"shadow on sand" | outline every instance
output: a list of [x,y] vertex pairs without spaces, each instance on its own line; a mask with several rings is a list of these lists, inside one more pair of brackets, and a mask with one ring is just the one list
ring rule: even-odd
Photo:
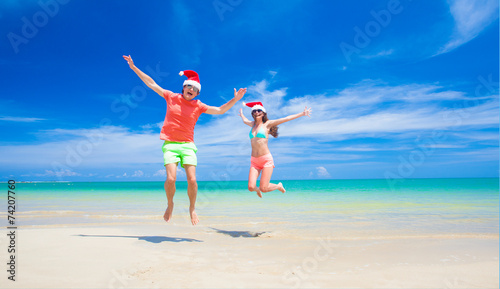
[[204,242],[196,239],[186,238],[165,237],[163,236],[131,236],[109,235],[86,235],[80,234],[75,236],[86,237],[100,237],[121,238],[134,238],[152,243],[173,242],[177,243],[182,242]]
[[230,236],[234,238],[242,237],[247,238],[253,238],[258,237],[267,232],[260,232],[240,231],[227,231],[209,227],[210,229],[214,230],[218,233],[223,234]]

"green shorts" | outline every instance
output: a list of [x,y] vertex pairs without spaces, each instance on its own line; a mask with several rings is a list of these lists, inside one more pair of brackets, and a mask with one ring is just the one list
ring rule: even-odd
[[186,142],[175,142],[165,141],[162,147],[163,154],[164,158],[164,164],[166,165],[172,163],[180,163],[183,168],[185,164],[192,165],[197,166],[197,158],[196,156],[197,148],[194,143]]

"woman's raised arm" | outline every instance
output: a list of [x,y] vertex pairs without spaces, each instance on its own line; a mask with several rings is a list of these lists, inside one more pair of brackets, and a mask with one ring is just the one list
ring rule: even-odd
[[308,116],[310,117],[311,112],[311,108],[307,108],[307,106],[306,106],[303,112],[296,114],[292,115],[282,118],[274,120],[270,120],[266,122],[266,123],[268,127],[272,127],[277,126],[281,124],[298,118],[304,116]]
[[240,114],[239,114],[245,124],[249,126],[253,126],[254,122],[247,119],[243,114],[243,112],[241,108],[240,109]]

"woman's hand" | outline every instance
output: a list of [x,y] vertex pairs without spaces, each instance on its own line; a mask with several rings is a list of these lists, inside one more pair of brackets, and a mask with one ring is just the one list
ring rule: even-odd
[[306,106],[303,112],[303,116],[308,116],[310,117],[311,112],[311,108],[307,108],[307,106]]

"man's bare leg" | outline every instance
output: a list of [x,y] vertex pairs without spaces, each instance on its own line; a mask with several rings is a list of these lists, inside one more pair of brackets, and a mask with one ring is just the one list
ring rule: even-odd
[[173,164],[169,164],[165,165],[167,175],[167,179],[165,182],[164,186],[166,193],[168,203],[167,208],[165,212],[163,217],[166,222],[169,222],[172,217],[173,209],[174,205],[173,200],[173,198],[175,194],[176,188],[175,184],[176,180],[177,167],[177,163],[171,163]]
[[190,213],[191,221],[193,225],[196,225],[199,221],[198,217],[195,211],[195,206],[197,195],[198,187],[196,177],[196,166],[192,165],[187,165],[187,163],[184,167],[186,172],[188,184],[188,195],[190,203],[189,211]]

